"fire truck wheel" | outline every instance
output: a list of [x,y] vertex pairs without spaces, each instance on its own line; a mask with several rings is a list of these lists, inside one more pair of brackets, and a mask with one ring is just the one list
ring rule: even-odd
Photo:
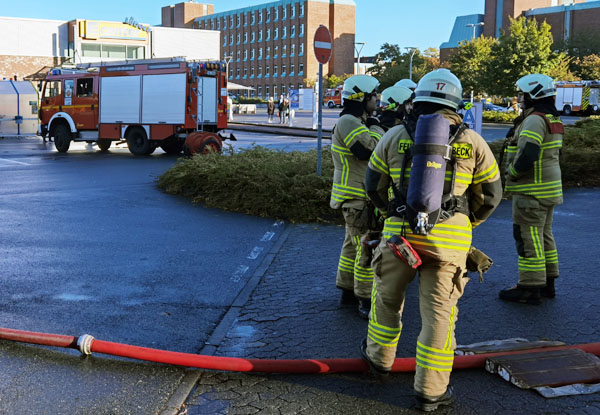
[[331,101],[328,103],[328,108],[332,109],[333,108],[335,107],[335,103]]
[[183,141],[179,140],[180,139],[174,140],[168,140],[168,139],[163,141],[160,145],[161,149],[166,153],[170,155],[180,154],[182,152],[183,148]]
[[56,150],[63,153],[67,152],[70,146],[71,140],[71,133],[69,128],[65,123],[60,123],[54,128],[53,137],[54,135],[55,146]]
[[563,109],[563,115],[569,116],[571,114],[572,110],[570,106],[569,105],[565,105]]
[[220,153],[222,149],[222,145],[219,139],[214,136],[209,136],[203,140],[201,144],[198,152],[202,154],[207,154],[213,152]]
[[103,152],[107,151],[110,147],[112,143],[112,141],[108,139],[98,139],[96,143],[99,149]]
[[132,154],[137,155],[148,155],[152,153],[154,149],[152,145],[148,139],[146,133],[144,129],[140,127],[132,127],[127,131],[126,138],[127,144],[129,149]]

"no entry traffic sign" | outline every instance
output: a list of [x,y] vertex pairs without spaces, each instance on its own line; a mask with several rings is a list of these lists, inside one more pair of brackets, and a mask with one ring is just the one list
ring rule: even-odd
[[322,64],[326,64],[330,60],[332,48],[332,39],[331,34],[329,30],[326,26],[321,25],[315,32],[314,41],[314,50],[317,61]]

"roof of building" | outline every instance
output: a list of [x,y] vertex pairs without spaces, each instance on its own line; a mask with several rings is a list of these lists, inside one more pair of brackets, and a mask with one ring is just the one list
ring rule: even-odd
[[[470,40],[473,36],[473,27],[467,27],[467,25],[479,24],[483,22],[484,18],[484,14],[472,14],[474,15],[458,16],[456,19],[449,41],[441,44],[440,49],[460,47],[459,46],[460,41]],[[479,37],[483,32],[483,26],[475,26],[475,37]]]
[[556,6],[541,8],[531,9],[524,12],[525,16],[532,16],[544,14],[549,14],[590,9],[600,8],[600,1],[592,1],[590,2],[573,4],[569,5]]

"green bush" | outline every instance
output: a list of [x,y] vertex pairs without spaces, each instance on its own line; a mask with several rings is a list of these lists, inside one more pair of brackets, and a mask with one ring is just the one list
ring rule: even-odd
[[[579,120],[574,126],[565,126],[565,132],[562,151],[560,161],[563,185],[565,188],[574,187],[596,187],[600,186],[600,116],[595,116]],[[489,144],[497,159],[501,151],[503,140],[493,142]]]
[[518,114],[517,112],[509,112],[487,111],[483,111],[482,118],[483,122],[500,123],[511,123],[517,118]]
[[260,104],[267,103],[267,101],[263,99],[257,98],[251,98],[239,97],[238,99],[234,101],[235,103],[244,104]]
[[182,159],[172,168],[159,178],[158,187],[169,193],[190,198],[192,202],[206,206],[258,216],[278,218],[295,222],[312,222],[343,223],[340,212],[329,207],[329,203],[333,172],[333,161],[328,147],[324,149],[322,155],[322,177],[316,175],[317,155],[316,150],[305,152],[286,152],[258,147],[236,153],[230,149],[221,154],[196,155],[189,159]]
[[[183,196],[205,206],[244,213],[257,216],[277,218],[297,222],[321,222],[342,224],[343,220],[339,211],[329,207],[333,170],[333,162],[328,148],[324,149],[322,155],[322,177],[316,176],[317,151],[313,150],[308,152],[286,152],[257,147],[234,154],[231,147],[221,154],[196,155],[189,159],[180,159],[176,165],[159,178],[158,186],[168,193]],[[572,126],[566,126],[561,162],[564,187],[600,187],[600,116],[583,120]],[[496,157],[500,155],[503,140],[489,143]]]

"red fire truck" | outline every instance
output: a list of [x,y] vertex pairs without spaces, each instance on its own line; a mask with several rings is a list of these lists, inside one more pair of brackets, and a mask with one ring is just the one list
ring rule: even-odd
[[102,151],[106,151],[114,140],[119,143],[126,142],[131,153],[138,155],[149,155],[159,146],[168,154],[176,154],[182,151],[185,143],[194,142],[196,151],[221,150],[222,139],[228,138],[220,131],[227,127],[227,82],[224,63],[188,61],[182,58],[117,61],[98,64],[82,64],[72,68],[53,68],[45,79],[39,114],[40,120],[40,135],[54,138],[56,149],[60,152],[67,152],[72,141],[95,142]]

